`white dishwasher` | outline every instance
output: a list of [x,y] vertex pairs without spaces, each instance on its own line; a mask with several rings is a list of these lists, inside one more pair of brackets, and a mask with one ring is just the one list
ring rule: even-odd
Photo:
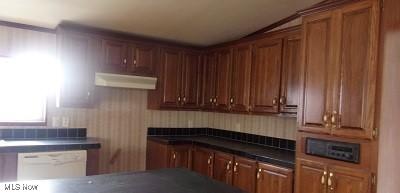
[[87,157],[86,150],[81,150],[77,151],[70,151],[50,152],[28,153],[19,153],[18,157],[17,180],[35,180],[48,179],[65,178],[85,176],[86,174],[86,163]]

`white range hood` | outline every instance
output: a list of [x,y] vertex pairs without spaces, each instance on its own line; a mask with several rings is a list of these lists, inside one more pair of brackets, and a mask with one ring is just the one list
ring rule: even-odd
[[156,87],[157,78],[151,77],[147,77],[128,75],[113,74],[107,73],[97,73],[96,71],[95,78],[95,85],[98,86],[110,87],[127,88],[139,89],[154,90]]

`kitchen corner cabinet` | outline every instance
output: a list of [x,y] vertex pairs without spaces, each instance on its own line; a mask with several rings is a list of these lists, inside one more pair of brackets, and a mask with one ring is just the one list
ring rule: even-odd
[[103,62],[101,67],[101,71],[110,73],[127,74],[139,75],[150,76],[154,75],[154,69],[157,62],[157,55],[158,49],[155,45],[143,43],[130,42],[122,39],[117,39],[105,38],[102,40],[103,58]]
[[258,165],[257,177],[257,181],[256,185],[257,189],[256,193],[293,193],[293,170],[279,167],[268,164],[260,163]]
[[334,193],[371,193],[371,183],[372,179],[371,177],[371,173],[366,171],[335,166],[317,162],[306,160],[298,159],[296,165],[296,193],[327,193],[325,192]]
[[200,93],[200,89],[201,55],[199,52],[184,50],[173,48],[161,48],[161,66],[160,83],[162,88],[162,93],[161,108],[175,108],[194,109],[199,106]]
[[256,180],[257,162],[254,160],[252,160],[236,156],[235,158],[235,162],[233,168],[234,175],[233,180],[233,186],[237,187],[242,190],[249,193],[255,193],[256,189]]
[[169,146],[168,152],[169,160],[168,167],[171,168],[190,168],[190,147],[186,145],[176,145],[174,146]]
[[147,141],[146,164],[146,170],[152,170],[166,168],[175,168],[179,167],[190,168],[190,155],[191,147],[186,145],[167,145],[153,141],[149,140]]
[[233,155],[220,152],[215,152],[214,156],[214,160],[213,177],[214,179],[225,183],[231,185],[232,185],[233,179],[233,171],[234,157]]
[[213,175],[214,154],[214,152],[210,150],[205,148],[195,147],[192,153],[192,170],[206,176],[212,177]]
[[58,55],[62,66],[63,77],[60,96],[60,106],[65,107],[89,107],[93,104],[94,88],[94,74],[96,66],[100,61],[99,59],[99,55],[101,48],[101,41],[98,39],[88,34],[57,28]]
[[231,88],[232,68],[232,49],[228,47],[229,48],[224,48],[216,51],[215,53],[217,58],[216,69],[217,76],[216,77],[215,105],[217,110],[222,111],[229,111],[230,107]]
[[250,106],[252,112],[265,113],[279,113],[279,108],[280,84],[281,69],[282,63],[282,49],[283,43],[282,39],[275,39],[267,38],[254,43],[254,59],[252,67],[251,93]]
[[301,70],[301,89],[302,93],[300,119],[300,130],[312,132],[330,134],[343,137],[373,139],[377,63],[379,20],[379,7],[377,1],[361,1],[333,10],[306,16],[303,20],[303,58]]

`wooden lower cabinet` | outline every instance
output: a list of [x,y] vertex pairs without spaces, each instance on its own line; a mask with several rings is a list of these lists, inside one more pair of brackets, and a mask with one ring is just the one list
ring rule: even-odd
[[216,180],[223,182],[227,184],[232,185],[233,175],[233,171],[234,157],[233,155],[220,152],[215,152],[214,156],[213,178]]
[[192,170],[206,176],[212,177],[213,175],[213,165],[214,155],[213,151],[205,148],[195,147],[192,153]]
[[234,170],[233,182],[233,186],[237,187],[242,190],[249,193],[255,193],[256,189],[256,180],[257,162],[254,160],[252,160],[240,157],[235,157]]
[[258,165],[257,178],[256,189],[256,193],[292,193],[293,191],[293,170],[279,167],[268,164],[260,163]]
[[186,145],[179,145],[175,146],[170,146],[168,151],[169,155],[169,162],[168,164],[169,168],[190,168],[190,147]]
[[349,168],[326,164],[308,160],[298,159],[296,165],[296,193],[363,193],[371,193],[371,172],[366,171],[362,170]]

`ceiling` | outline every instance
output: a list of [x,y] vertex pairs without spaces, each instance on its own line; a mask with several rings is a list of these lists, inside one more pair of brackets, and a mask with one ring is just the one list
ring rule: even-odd
[[0,20],[15,22],[49,28],[53,28],[62,21],[67,21],[90,26],[126,32],[142,36],[202,46],[215,44],[239,38],[258,30],[290,15],[301,9],[306,8],[322,0],[28,0],[0,0]]

